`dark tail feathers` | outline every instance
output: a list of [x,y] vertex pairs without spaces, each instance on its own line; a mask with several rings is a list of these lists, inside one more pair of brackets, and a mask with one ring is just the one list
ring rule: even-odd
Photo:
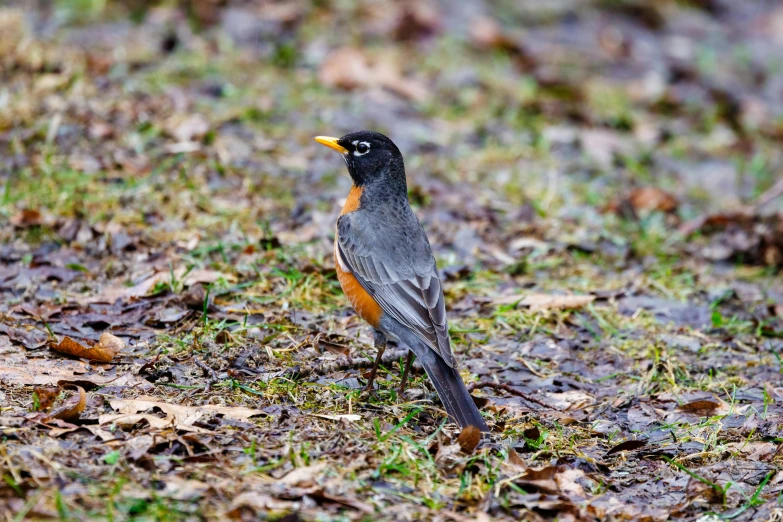
[[482,432],[490,431],[467,389],[458,371],[450,366],[437,354],[430,352],[431,357],[420,358],[420,361],[435,387],[443,405],[450,417],[454,420],[463,428],[472,425],[476,427]]

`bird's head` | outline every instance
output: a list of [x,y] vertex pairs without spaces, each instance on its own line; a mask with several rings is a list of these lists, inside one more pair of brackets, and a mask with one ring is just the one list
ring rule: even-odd
[[386,181],[401,181],[405,184],[405,175],[402,155],[397,147],[389,138],[382,134],[370,131],[359,131],[350,133],[340,138],[321,136],[313,138],[318,142],[341,153],[354,183],[357,186],[364,186],[373,182]]

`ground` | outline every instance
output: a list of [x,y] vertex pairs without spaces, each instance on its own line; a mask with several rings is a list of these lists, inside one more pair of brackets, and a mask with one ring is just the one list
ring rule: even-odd
[[[53,3],[6,2],[0,10],[0,499],[3,520],[668,520],[783,520],[783,425],[783,277],[783,11],[776,2],[598,0],[419,2],[286,1],[276,2],[59,0]],[[493,432],[478,444],[447,421],[432,388],[418,366],[406,395],[397,395],[404,348],[389,348],[373,395],[362,392],[373,351],[371,332],[348,307],[337,282],[332,255],[335,220],[351,184],[338,155],[312,141],[313,135],[338,135],[363,128],[388,133],[405,155],[411,202],[428,233],[443,275],[454,353]]]

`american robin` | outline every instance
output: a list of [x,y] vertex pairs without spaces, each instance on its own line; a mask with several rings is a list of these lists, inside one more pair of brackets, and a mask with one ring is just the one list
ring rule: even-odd
[[374,339],[378,354],[369,379],[370,388],[388,338],[409,348],[401,386],[402,391],[415,354],[435,387],[448,414],[463,428],[472,425],[485,432],[489,430],[457,370],[449,339],[443,291],[436,264],[426,233],[409,205],[403,158],[398,148],[388,137],[375,132],[359,131],[337,138],[318,136],[316,141],[341,153],[354,183],[338,219],[334,253],[337,276],[344,292],[357,314],[375,329]]

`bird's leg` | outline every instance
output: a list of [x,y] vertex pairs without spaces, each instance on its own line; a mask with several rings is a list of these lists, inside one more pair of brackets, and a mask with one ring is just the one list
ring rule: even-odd
[[403,373],[401,377],[401,383],[398,389],[398,396],[404,396],[408,376],[414,359],[414,355],[413,351],[408,351],[405,366]]
[[370,374],[367,385],[364,390],[367,392],[374,392],[374,382],[377,370],[382,358],[382,356],[386,348],[387,342],[386,336],[380,330],[375,330],[374,335],[374,345],[377,350],[377,355]]

